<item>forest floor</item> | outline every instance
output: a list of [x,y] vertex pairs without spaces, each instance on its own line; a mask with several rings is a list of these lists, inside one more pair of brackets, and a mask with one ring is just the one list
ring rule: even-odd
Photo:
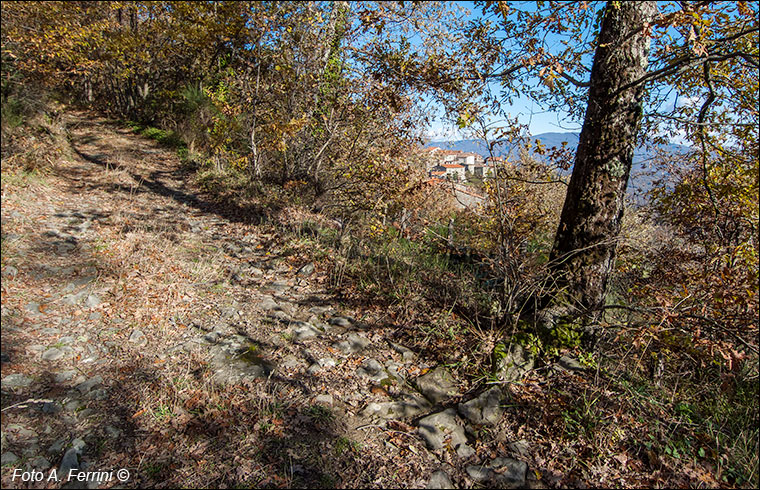
[[[92,112],[68,112],[65,121],[71,153],[55,162],[48,172],[24,176],[9,171],[2,174],[2,484],[3,488],[218,487],[586,487],[662,486],[666,483],[719,486],[700,466],[685,461],[674,480],[674,468],[641,450],[588,459],[572,438],[595,438],[599,444],[634,436],[636,421],[611,419],[597,435],[586,434],[582,416],[561,408],[591,390],[599,375],[576,364],[556,366],[509,386],[466,380],[425,351],[425,340],[403,333],[379,310],[330,293],[323,264],[312,257],[307,238],[282,232],[274,223],[260,223],[255,210],[217,204],[197,189],[174,152]],[[89,482],[67,481],[70,470],[90,471]],[[22,481],[22,472],[42,471],[43,481]],[[594,401],[612,404],[625,394],[610,392]],[[565,427],[555,439],[545,439],[546,427]],[[576,434],[568,432],[568,412],[577,421]]]

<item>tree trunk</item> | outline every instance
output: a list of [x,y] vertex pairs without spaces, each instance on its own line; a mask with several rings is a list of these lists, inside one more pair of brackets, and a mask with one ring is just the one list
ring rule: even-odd
[[648,65],[649,39],[647,24],[652,21],[657,9],[655,2],[610,2],[606,5],[591,74],[588,104],[575,159],[573,171],[551,255],[552,284],[549,292],[540,300],[541,316],[553,325],[559,317],[575,317],[597,311],[604,303],[608,281],[613,265],[623,212],[625,194],[642,114],[643,84],[620,90],[644,76]]

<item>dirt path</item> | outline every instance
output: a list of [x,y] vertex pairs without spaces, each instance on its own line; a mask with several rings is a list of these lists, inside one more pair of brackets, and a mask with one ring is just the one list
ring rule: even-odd
[[[89,487],[200,487],[204,486],[433,487],[488,482],[511,486],[527,485],[525,463],[484,452],[472,434],[485,423],[486,410],[499,410],[501,394],[493,392],[456,409],[461,390],[447,374],[408,349],[389,341],[391,332],[363,322],[361,312],[350,311],[322,290],[323,274],[308,260],[308,243],[282,237],[274,229],[243,219],[250,210],[222,209],[198,195],[186,183],[178,159],[171,151],[91,113],[71,113],[67,124],[73,153],[46,176],[3,187],[2,375],[3,483],[4,488],[82,486],[85,482],[66,482],[69,468],[103,473],[90,476]],[[21,482],[21,471],[43,471],[45,482]],[[120,483],[117,469],[127,469],[130,475]],[[55,468],[58,481],[49,478]]]

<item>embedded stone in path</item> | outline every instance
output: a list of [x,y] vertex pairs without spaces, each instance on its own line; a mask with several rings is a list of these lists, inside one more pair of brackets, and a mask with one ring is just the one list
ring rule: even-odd
[[501,405],[504,397],[504,393],[500,387],[495,386],[473,399],[458,405],[458,410],[461,416],[473,424],[482,425],[480,424],[492,425],[498,422],[503,412]]
[[280,306],[274,301],[272,297],[268,296],[264,296],[259,305],[259,306],[263,311],[276,310],[280,309]]
[[295,339],[300,340],[316,337],[322,333],[318,328],[306,322],[296,321],[294,324],[293,334]]
[[434,403],[439,403],[447,398],[458,394],[458,390],[453,379],[446,369],[441,366],[439,366],[424,375],[417,378],[415,382],[418,390]]
[[349,319],[345,317],[340,316],[331,317],[328,321],[329,324],[334,326],[346,328],[350,327],[352,325],[352,321]]
[[369,345],[370,341],[364,336],[354,333],[350,333],[345,340],[336,343],[332,346],[346,354],[351,354],[359,352]]
[[315,269],[314,264],[312,263],[308,263],[303,266],[297,271],[297,276],[302,277],[307,277],[313,274]]
[[32,383],[33,379],[29,377],[22,374],[11,374],[1,379],[3,380],[0,383],[3,389],[10,389],[28,387]]
[[365,409],[360,414],[366,418],[395,419],[401,419],[414,417],[422,413],[430,408],[429,402],[421,396],[410,394],[404,394],[394,401],[376,403],[378,402],[369,403]]
[[402,345],[391,342],[389,343],[393,350],[402,355],[403,360],[406,362],[412,361],[415,357],[414,352]]
[[451,480],[449,476],[444,470],[439,470],[434,472],[431,476],[428,485],[425,487],[428,489],[451,489],[455,487]]
[[372,381],[379,382],[388,377],[388,375],[383,365],[375,359],[365,359],[361,366],[356,371],[357,375],[371,379]]
[[138,330],[134,330],[130,336],[129,338],[129,342],[134,343],[140,346],[143,346],[147,344],[147,339],[142,331]]
[[519,344],[513,343],[506,347],[504,351],[499,354],[499,358],[497,364],[496,374],[499,380],[503,382],[513,382],[521,379],[534,367],[534,357],[531,352],[525,349]]
[[493,484],[501,487],[512,488],[521,488],[526,484],[527,463],[509,458],[496,458],[485,465],[470,465],[465,468],[469,476],[474,480],[481,483],[489,481]]
[[467,441],[464,429],[457,418],[455,410],[451,408],[425,417],[419,421],[419,426],[418,431],[423,438],[430,449],[436,450],[440,450],[447,446],[455,449],[460,458],[468,458],[474,454],[474,450],[466,444]]

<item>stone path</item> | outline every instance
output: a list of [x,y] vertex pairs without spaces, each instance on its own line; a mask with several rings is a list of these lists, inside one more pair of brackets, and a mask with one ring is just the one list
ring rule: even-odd
[[[424,354],[392,341],[328,295],[315,279],[318,270],[313,261],[291,266],[276,248],[278,237],[237,223],[188,190],[175,164],[167,163],[172,154],[148,142],[111,127],[109,139],[97,137],[98,125],[88,122],[88,115],[78,113],[70,124],[76,159],[62,165],[56,189],[32,203],[3,198],[3,250],[2,355],[2,459],[4,484],[11,469],[65,472],[72,468],[99,470],[110,455],[102,448],[116,447],[122,440],[142,437],[132,429],[142,407],[128,414],[111,409],[134,396],[123,387],[149,385],[157,376],[134,366],[190,365],[196,359],[206,365],[217,391],[240,385],[286,385],[312,406],[324,406],[342,420],[346,434],[391,433],[401,426],[423,474],[407,484],[437,488],[478,485],[511,488],[535,486],[525,461],[526,447],[514,440],[508,455],[478,453],[478,434],[499,422],[510,394],[503,383],[465,392],[465,385],[445,368],[426,361]],[[174,267],[161,259],[161,250],[140,243],[139,233],[157,235],[169,250],[216,260],[214,267],[166,271],[163,279],[146,280],[152,267]],[[523,368],[529,361],[515,357],[508,369]],[[143,290],[131,290],[130,282],[148,281]],[[399,447],[386,444],[388,451],[400,451]],[[567,361],[567,370],[579,367]]]

